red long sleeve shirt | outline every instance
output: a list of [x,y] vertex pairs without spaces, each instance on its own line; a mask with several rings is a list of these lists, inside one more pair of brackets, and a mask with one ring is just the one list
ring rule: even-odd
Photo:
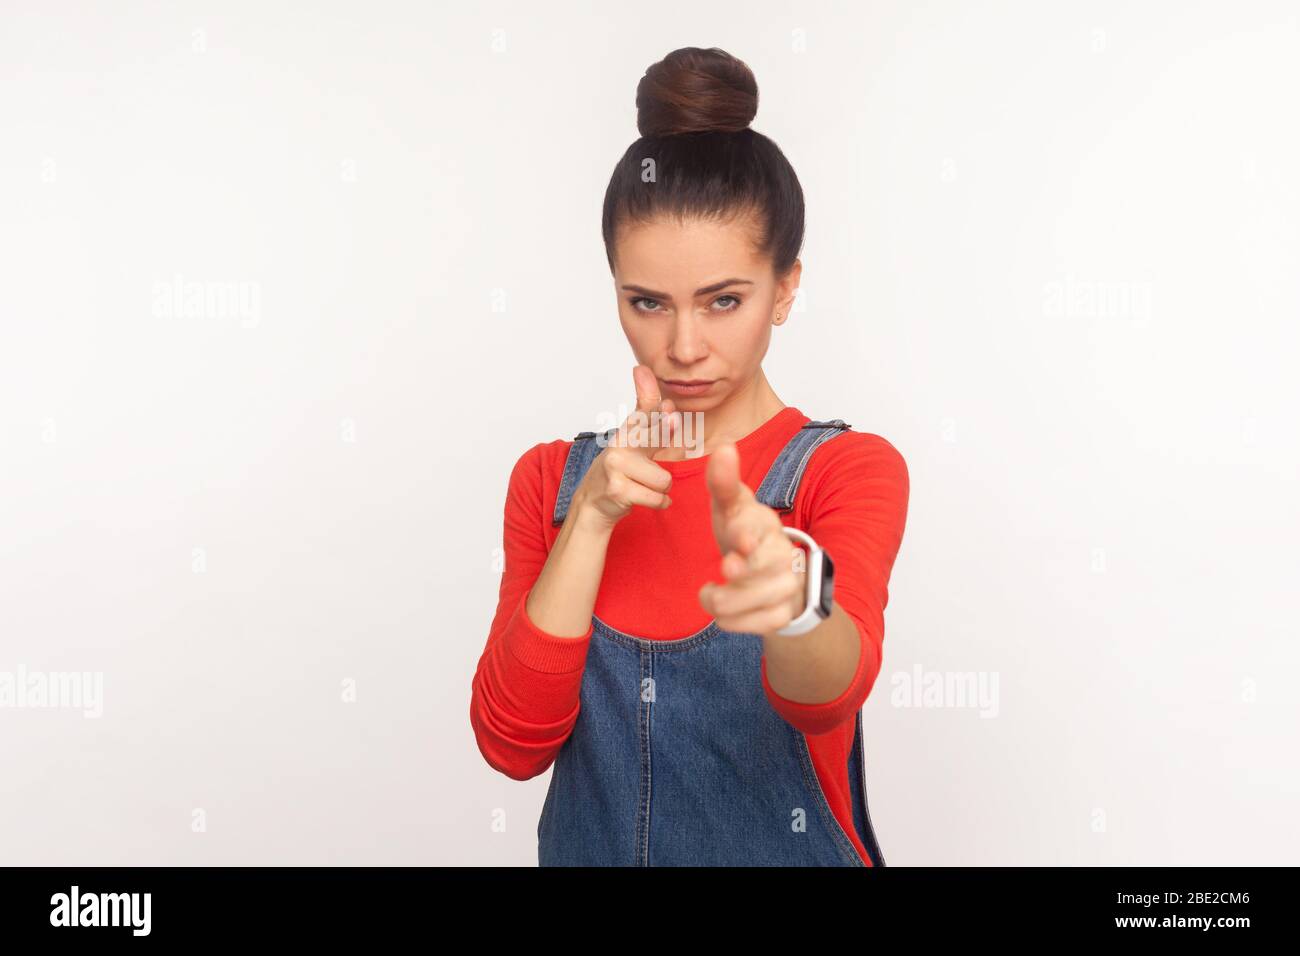
[[[805,735],[817,776],[833,813],[869,867],[871,863],[853,824],[847,764],[856,718],[881,669],[888,581],[904,530],[909,494],[908,472],[902,455],[881,436],[849,430],[820,445],[809,460],[791,514],[781,516],[784,524],[801,526],[835,559],[835,600],[857,624],[861,649],[852,681],[840,697],[810,705],[782,698],[768,684],[765,659],[761,667],[762,688],[775,711]],[[550,523],[571,440],[558,440],[533,446],[518,459],[510,477],[504,516],[505,565],[495,616],[473,680],[469,718],[481,752],[490,766],[515,779],[529,779],[549,768],[576,724],[585,659],[593,628],[580,637],[559,637],[539,629],[526,613],[525,602],[560,531]],[[710,498],[705,478],[708,455],[690,459],[656,462],[673,474],[672,503],[666,511],[636,507],[616,525],[609,542],[594,614],[615,629],[647,639],[677,639],[704,628],[712,618],[698,603],[698,590],[707,581],[722,582],[721,555],[712,531]],[[754,491],[784,445],[810,419],[796,408],[786,407],[737,443],[741,480]]]

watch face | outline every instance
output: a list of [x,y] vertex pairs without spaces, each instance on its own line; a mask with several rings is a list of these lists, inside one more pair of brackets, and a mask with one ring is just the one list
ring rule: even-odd
[[833,584],[834,568],[829,554],[823,551],[822,558],[822,569],[820,598],[819,603],[823,617],[828,617],[832,610]]

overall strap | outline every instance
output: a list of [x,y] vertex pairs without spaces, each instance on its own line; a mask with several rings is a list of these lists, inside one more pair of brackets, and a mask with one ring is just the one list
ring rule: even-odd
[[792,511],[799,485],[814,450],[822,444],[852,427],[839,418],[826,421],[808,421],[791,438],[774,461],[755,493],[757,500],[781,513]]
[[[775,459],[755,493],[757,500],[782,513],[792,510],[799,485],[813,451],[820,445],[851,427],[841,419],[810,421],[804,424],[787,443]],[[567,457],[553,513],[553,527],[564,524],[575,491],[595,458],[619,431],[615,426],[604,433],[605,441],[601,443],[597,432],[583,431],[575,436]]]
[[[575,436],[567,457],[553,515],[553,526],[559,526],[564,523],[575,491],[585,475],[592,462],[603,449],[603,445],[598,441],[598,433],[584,430]],[[606,445],[613,439],[619,430],[615,426],[604,433]]]

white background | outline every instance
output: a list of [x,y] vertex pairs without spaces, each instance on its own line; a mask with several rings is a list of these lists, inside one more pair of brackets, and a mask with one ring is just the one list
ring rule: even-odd
[[[550,775],[512,782],[482,761],[467,721],[471,678],[495,607],[505,485],[513,462],[533,443],[571,437],[635,398],[599,229],[600,203],[615,160],[635,136],[634,86],[646,67],[679,46],[721,46],[752,66],[761,92],[754,127],[775,139],[797,169],[809,204],[801,309],[777,332],[764,369],[786,403],[888,438],[909,462],[910,518],[889,591],[884,667],[865,709],[870,810],[888,864],[1283,864],[1297,861],[1297,468],[1300,205],[1297,200],[1300,29],[1294,3],[746,3],[4,4],[0,64],[0,670],[102,672],[103,717],[68,709],[0,708],[0,862],[18,864],[536,864],[536,820]],[[998,709],[898,707],[895,682],[921,671],[997,677]],[[255,311],[167,314],[154,289],[178,281],[255,293]]]

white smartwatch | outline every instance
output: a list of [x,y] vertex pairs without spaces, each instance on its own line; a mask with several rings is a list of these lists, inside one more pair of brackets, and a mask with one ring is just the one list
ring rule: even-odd
[[805,605],[803,612],[785,627],[775,632],[782,636],[795,636],[807,633],[831,615],[832,609],[834,568],[830,557],[806,532],[787,526],[782,529],[793,541],[806,545],[808,549],[806,572],[806,584]]

